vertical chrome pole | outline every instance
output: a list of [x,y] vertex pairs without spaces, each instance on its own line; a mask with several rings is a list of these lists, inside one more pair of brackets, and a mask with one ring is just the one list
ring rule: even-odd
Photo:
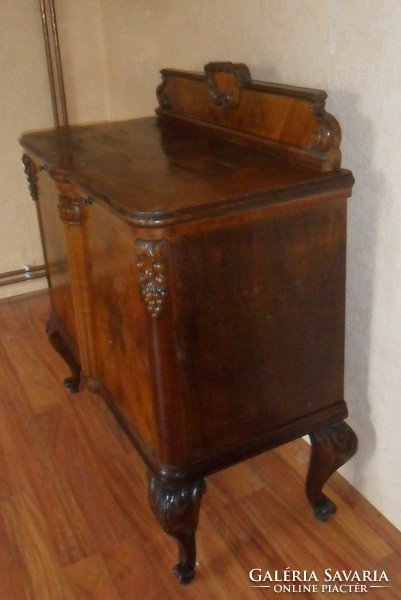
[[55,126],[59,127],[59,122],[57,105],[56,92],[53,69],[51,50],[49,35],[45,2],[45,0],[40,0],[40,7],[42,23],[42,27],[45,47],[48,73],[52,105],[54,122]]
[[[51,97],[53,114],[55,127],[68,126],[68,120],[66,100],[61,58],[58,34],[56,14],[54,0],[39,0],[41,14],[43,34],[46,54],[47,66]],[[49,19],[51,23],[51,29],[49,29]]]
[[60,49],[56,15],[54,3],[54,0],[49,0],[50,4],[50,12],[52,25],[54,49],[56,68],[58,87],[58,97],[60,102],[59,115],[61,110],[61,124],[64,126],[68,126],[68,120],[66,100],[64,83]]

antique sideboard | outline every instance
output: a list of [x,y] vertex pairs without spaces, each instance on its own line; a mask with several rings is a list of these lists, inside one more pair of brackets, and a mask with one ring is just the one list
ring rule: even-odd
[[309,433],[312,447],[305,492],[317,518],[323,521],[336,511],[333,503],[321,492],[326,480],[357,451],[357,438],[345,421],[347,410],[343,397],[346,210],[353,183],[352,173],[340,168],[340,128],[335,118],[325,112],[326,92],[254,81],[244,64],[209,63],[204,74],[163,69],[155,117],[34,132],[22,135],[23,159],[32,197],[37,201],[49,280],[52,310],[46,330],[51,343],[70,367],[71,375],[63,382],[74,393],[84,385],[102,396],[128,434],[148,468],[150,505],[165,531],[178,540],[179,560],[173,571],[182,584],[192,580],[195,566],[195,535],[206,475]]

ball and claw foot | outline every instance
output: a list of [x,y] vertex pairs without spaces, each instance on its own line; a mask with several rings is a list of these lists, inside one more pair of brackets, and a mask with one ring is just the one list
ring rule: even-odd
[[336,513],[337,510],[336,505],[326,496],[324,494],[322,498],[313,508],[315,519],[321,522],[327,522],[332,515]]
[[177,563],[173,568],[173,574],[182,585],[187,585],[194,579],[195,575],[195,570],[190,564],[186,563]]
[[194,482],[182,484],[165,483],[155,475],[149,473],[149,497],[150,505],[157,519],[165,532],[177,540],[178,544],[178,562],[173,569],[173,574],[182,585],[188,585],[195,576],[196,554],[196,546],[195,537],[198,521],[201,499],[206,489],[206,485],[203,479]]
[[76,378],[72,377],[66,377],[63,382],[65,387],[71,392],[69,393],[78,393],[79,391],[79,379],[77,382]]

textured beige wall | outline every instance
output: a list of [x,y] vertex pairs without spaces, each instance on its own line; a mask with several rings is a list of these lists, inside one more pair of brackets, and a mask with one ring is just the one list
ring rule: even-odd
[[[0,20],[0,99],[1,114],[0,121],[0,187],[1,191],[0,214],[0,273],[19,269],[26,265],[42,264],[43,260],[37,225],[35,206],[29,195],[20,158],[21,152],[18,142],[18,137],[23,130],[51,125],[51,107],[47,89],[46,69],[41,39],[41,26],[36,3],[27,1],[0,0],[0,4],[2,16]],[[0,288],[0,297],[35,289],[44,285],[44,279]]]
[[[356,180],[349,216],[346,365],[346,397],[350,410],[350,422],[360,437],[360,453],[343,471],[347,478],[392,521],[401,529],[401,440],[397,429],[401,418],[401,254],[401,228],[399,214],[401,187],[400,155],[398,149],[401,130],[400,92],[401,64],[401,3],[397,0],[204,0],[85,0],[56,0],[59,14],[66,83],[71,115],[75,121],[125,118],[151,114],[156,105],[155,92],[160,67],[199,69],[210,60],[227,60],[247,62],[255,78],[327,89],[329,95],[328,110],[338,117],[343,129],[343,165],[353,170]],[[34,17],[36,7],[28,0],[0,0],[7,10],[2,20],[0,65],[7,78],[1,94],[10,94],[3,102],[7,115],[3,139],[6,156],[0,158],[0,181],[3,191],[0,219],[1,271],[41,259],[34,225],[29,224],[34,214],[19,173],[19,150],[13,143],[19,131],[51,123],[39,26]]]
[[55,0],[62,57],[68,113],[70,123],[74,124],[92,121],[100,121],[108,118],[108,73],[105,40],[104,42],[103,21],[100,0]]
[[[0,273],[21,269],[25,265],[35,266],[44,263],[37,224],[35,205],[30,198],[20,159],[22,151],[17,141],[23,131],[52,126],[53,121],[38,0],[0,0],[2,15],[0,22],[0,105],[1,109],[0,130],[0,186],[2,193],[0,208]],[[71,123],[105,119],[108,113],[107,104],[103,27],[102,16],[98,0],[56,0],[60,39],[62,49],[66,91]],[[46,286],[46,279],[38,279],[30,282],[0,287],[0,298],[35,290]]]

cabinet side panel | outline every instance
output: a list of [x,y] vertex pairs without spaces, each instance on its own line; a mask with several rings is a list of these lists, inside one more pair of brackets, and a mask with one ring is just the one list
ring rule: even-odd
[[345,282],[345,200],[340,198],[311,207],[203,233],[181,240],[176,246],[174,256],[177,292],[175,296],[175,328],[181,387],[182,413],[189,461],[195,461],[210,456],[283,427],[291,428],[300,419],[316,414],[315,425],[319,426],[319,414],[343,401],[344,308]]
[[39,198],[38,203],[39,212],[43,234],[46,260],[50,284],[50,291],[52,306],[57,318],[61,323],[65,332],[76,344],[78,339],[77,334],[70,275],[67,260],[67,249],[63,222],[60,219],[58,209],[58,193],[55,182],[45,173],[40,173],[38,179]]
[[94,302],[92,308],[94,345],[97,359],[98,376],[112,397],[112,402],[123,417],[125,424],[137,439],[151,450],[156,449],[155,422],[153,408],[153,399],[150,377],[149,346],[147,331],[147,324],[139,297],[136,266],[135,241],[132,228],[120,220],[111,212],[95,203],[88,212],[88,217],[85,223],[85,233],[88,276]]

